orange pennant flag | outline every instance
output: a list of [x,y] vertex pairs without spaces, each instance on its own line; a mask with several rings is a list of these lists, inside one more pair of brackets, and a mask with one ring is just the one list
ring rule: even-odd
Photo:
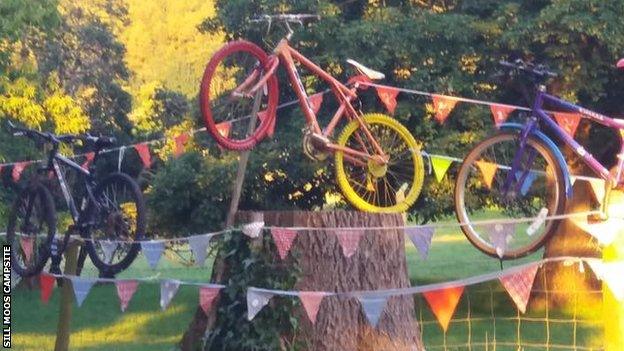
[[[347,82],[347,85],[350,85],[355,84],[359,89],[364,90],[368,89],[369,85],[367,84],[366,83],[370,83],[373,81],[365,75],[361,74],[363,75],[358,75],[350,77]],[[359,84],[361,83],[365,83],[366,84]]]
[[87,170],[94,159],[95,155],[95,153],[94,152],[90,152],[86,154],[85,155],[86,159],[84,163],[81,166],[82,169]]
[[149,150],[149,147],[147,143],[143,143],[139,144],[133,145],[138,154],[145,168],[150,168],[152,162]]
[[387,109],[390,114],[394,114],[395,109],[397,104],[396,97],[398,96],[399,90],[394,88],[377,86],[376,89],[379,97]]
[[581,115],[577,113],[573,113],[553,112],[555,118],[558,124],[572,137],[574,137],[576,131],[581,119]]
[[321,91],[321,93],[314,94],[310,96],[309,97],[309,103],[311,108],[315,115],[316,114],[317,114],[320,109],[321,106],[323,101],[323,95],[324,95]]
[[433,94],[432,93],[432,97],[436,120],[442,124],[447,118],[452,111],[459,100],[455,98],[448,96]]
[[495,124],[497,128],[506,121],[511,113],[516,109],[514,106],[497,104],[491,104],[490,107],[491,111]]
[[12,178],[14,182],[18,182],[19,181],[24,170],[30,163],[31,162],[22,162],[14,164],[14,166],[12,172]]
[[[267,130],[267,136],[271,138],[274,134],[276,123],[276,117],[275,117],[270,121],[269,122],[270,124]],[[269,116],[268,112],[265,110],[263,111],[259,111],[257,114],[258,117],[263,123]]]
[[231,127],[231,123],[232,122],[226,121],[215,125],[216,128],[219,134],[225,138],[228,138],[230,133]]
[[490,189],[492,186],[493,179],[495,175],[498,168],[499,167],[495,164],[490,162],[484,161],[476,161],[475,163],[480,170],[483,176],[486,186]]
[[463,286],[454,287],[422,293],[423,295],[444,331],[445,333],[448,329],[448,327],[459,301],[463,293],[464,288]]
[[184,132],[174,138],[175,145],[174,152],[174,157],[179,157],[184,151],[184,147],[185,145],[188,141],[190,137],[188,133]]

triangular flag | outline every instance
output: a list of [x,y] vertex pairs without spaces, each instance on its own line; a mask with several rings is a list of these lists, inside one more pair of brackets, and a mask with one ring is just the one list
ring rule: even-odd
[[[274,135],[276,123],[276,118],[274,117],[273,119],[269,121],[269,126],[267,130],[267,135],[268,137],[272,137]],[[263,122],[268,118],[269,118],[269,113],[265,110],[261,111],[260,110],[257,114],[258,118]]]
[[490,107],[491,111],[495,124],[497,128],[507,120],[509,116],[516,108],[515,106],[506,105],[498,104],[491,104]]
[[603,203],[605,195],[605,186],[606,182],[602,179],[595,178],[589,179],[587,180],[590,184],[592,189],[595,196],[596,201],[601,204]]
[[373,81],[367,76],[363,74],[362,74],[360,75],[356,75],[349,78],[347,82],[347,85],[355,84],[359,87],[357,88],[364,90],[368,89],[369,85],[367,84],[360,84],[363,83],[370,83]]
[[487,189],[491,189],[493,180],[495,175],[498,168],[497,164],[488,162],[486,161],[476,161],[475,163],[480,170],[483,176],[485,184],[489,188]]
[[39,275],[40,290],[40,297],[42,302],[47,304],[51,296],[56,278],[52,275],[43,273]]
[[211,237],[206,235],[200,235],[188,237],[188,241],[195,258],[197,266],[203,266],[206,258],[207,252],[207,248],[210,241]]
[[19,181],[24,170],[30,163],[31,162],[21,162],[19,163],[15,163],[12,170],[12,178],[14,182],[18,182]]
[[160,288],[160,306],[163,311],[168,307],[173,298],[176,294],[180,286],[180,282],[176,280],[165,280],[161,281]]
[[312,291],[299,291],[298,295],[300,299],[308,317],[312,324],[315,324],[320,305],[324,297],[328,294],[324,292]]
[[85,156],[86,158],[84,162],[81,166],[82,169],[87,170],[94,159],[95,157],[95,153],[93,152],[88,152],[90,153],[86,153]]
[[430,158],[432,167],[437,181],[440,183],[444,177],[448,169],[453,162],[453,161],[449,159],[431,155]]
[[616,239],[619,234],[624,234],[624,219],[611,217],[605,221],[598,221],[594,223],[589,223],[586,216],[580,217],[573,217],[572,222],[578,227],[595,238],[596,238],[599,244],[604,246],[608,246]]
[[278,250],[279,255],[282,260],[286,258],[294,240],[297,234],[295,230],[284,228],[272,228],[271,233],[275,244]]
[[161,241],[141,241],[141,249],[148,262],[149,266],[153,269],[155,269],[165,248],[165,243]]
[[571,186],[574,186],[575,182],[576,184],[577,178],[577,177],[573,175],[570,175],[570,178]]
[[357,250],[358,245],[361,238],[364,234],[364,231],[361,229],[357,229],[353,230],[336,230],[336,234],[344,256],[348,258],[354,255]]
[[624,300],[624,279],[622,279],[622,272],[624,272],[624,262],[620,261],[612,262],[607,262],[596,260],[590,260],[592,261],[587,261],[597,277],[603,281],[607,285],[614,296],[619,301]]
[[248,319],[251,321],[260,311],[263,307],[267,305],[270,299],[272,298],[273,294],[268,292],[264,292],[258,291],[250,287],[247,291],[247,297]]
[[134,280],[119,280],[115,282],[117,290],[118,296],[120,301],[121,311],[124,312],[127,308],[129,303],[137,289],[138,285],[138,281]]
[[180,156],[180,155],[184,153],[184,147],[185,145],[188,141],[190,137],[189,133],[183,132],[175,137],[174,140],[175,144],[174,151],[173,153],[176,158]]
[[212,306],[215,299],[219,295],[220,288],[215,287],[211,287],[201,286],[199,292],[200,306],[205,313],[208,314]]
[[515,233],[516,229],[516,223],[493,223],[491,224],[483,225],[490,237],[491,242],[495,249],[498,256],[502,259],[507,249],[508,243],[511,239]]
[[228,138],[231,130],[231,127],[232,125],[230,121],[227,121],[216,124],[215,127],[217,130],[218,134],[225,138]]
[[423,295],[437,319],[443,330],[446,332],[448,328],[451,319],[464,290],[464,286],[457,286],[459,287],[454,287],[431,291],[422,293]]
[[256,221],[258,222],[254,222],[243,225],[242,230],[243,233],[251,238],[258,238],[265,224],[263,221]]
[[395,109],[397,104],[396,97],[398,96],[399,90],[391,87],[387,87],[377,86],[376,88],[378,96],[387,109],[390,114],[394,114]]
[[146,168],[150,168],[152,162],[148,144],[147,143],[143,143],[139,144],[133,145],[138,154],[141,160],[144,167]]
[[310,96],[309,97],[308,99],[310,107],[314,113],[315,114],[317,114],[320,109],[321,106],[323,101],[323,97],[324,93],[320,92],[322,93],[317,93]]
[[19,241],[26,260],[26,264],[32,263],[31,262],[33,253],[33,249],[34,243],[35,238],[31,236],[20,236]]
[[431,226],[426,226],[422,227],[408,227],[404,230],[412,242],[419,252],[422,259],[426,260],[428,256],[429,248],[430,248],[435,229]]
[[104,260],[107,264],[108,263],[112,262],[113,255],[118,246],[118,242],[114,241],[107,240],[103,240],[99,242],[104,255]]
[[[520,191],[521,195],[525,196],[528,192],[533,183],[537,177],[537,176],[536,172],[530,171],[528,171],[524,179],[524,181],[520,188]],[[523,173],[519,171],[517,172],[516,173],[516,179],[518,182],[522,180]]]
[[388,298],[387,296],[383,296],[369,297],[359,296],[358,299],[362,305],[363,309],[368,321],[372,325],[376,328],[386,305]]
[[442,95],[432,94],[433,105],[435,113],[435,117],[441,124],[444,123],[448,116],[452,111],[459,100],[453,97],[447,96]]
[[526,312],[526,308],[530,295],[536,274],[538,270],[538,265],[533,265],[517,273],[514,273],[502,276],[499,279],[501,283],[515,303],[519,311],[524,314]]
[[581,114],[576,113],[553,112],[555,118],[557,122],[565,132],[573,138],[577,129],[581,119]]
[[70,278],[74,293],[75,297],[78,307],[80,307],[83,303],[90,291],[93,286],[97,281],[97,279],[91,278],[85,278],[77,276],[72,276]]

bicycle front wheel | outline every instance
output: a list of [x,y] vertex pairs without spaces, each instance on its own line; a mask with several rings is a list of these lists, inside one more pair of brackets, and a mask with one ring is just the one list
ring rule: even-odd
[[105,178],[96,188],[94,192],[96,203],[90,203],[89,207],[86,212],[87,224],[87,231],[82,235],[86,238],[85,247],[92,261],[97,268],[106,275],[116,274],[127,268],[135,259],[140,249],[139,241],[143,239],[145,235],[147,217],[144,200],[138,184],[128,175],[121,173],[114,173]]
[[[264,86],[258,94],[249,94],[249,90],[265,77],[268,69],[269,59],[265,52],[257,46],[247,41],[235,41],[227,44],[214,54],[206,67],[201,84],[199,99],[202,113],[206,127],[218,144],[224,148],[232,150],[245,150],[250,149],[266,135],[268,129],[274,127],[276,110],[278,101],[278,83],[275,74],[271,75]],[[255,122],[251,123],[251,116],[255,104],[259,105],[259,114]]]
[[[352,158],[346,151],[336,151],[335,156],[335,166],[337,181],[345,197],[353,206],[363,211],[389,213],[406,211],[417,199],[422,188],[424,176],[424,170],[421,152],[413,137],[406,128],[393,118],[382,114],[366,114],[361,117],[361,121],[370,132],[374,140],[382,149],[387,159],[383,162],[371,159],[367,161]],[[352,120],[345,128],[337,140],[338,145],[369,155],[375,155],[375,148],[371,139],[367,135],[358,120]]]
[[9,217],[7,231],[7,241],[11,248],[11,261],[13,270],[22,277],[30,277],[40,273],[50,257],[50,249],[56,230],[56,213],[54,203],[50,192],[43,184],[36,182],[27,186],[18,196],[14,203]]
[[[488,255],[505,259],[519,258],[528,255],[541,247],[558,226],[560,220],[536,220],[535,218],[562,214],[565,209],[565,185],[562,171],[553,153],[542,141],[532,137],[528,138],[524,151],[519,149],[519,135],[511,132],[502,132],[476,145],[466,157],[457,176],[455,190],[455,210],[463,232],[474,246]],[[513,162],[517,154],[518,159],[515,174],[511,174]],[[491,221],[499,224],[490,223],[474,224],[478,221]]]

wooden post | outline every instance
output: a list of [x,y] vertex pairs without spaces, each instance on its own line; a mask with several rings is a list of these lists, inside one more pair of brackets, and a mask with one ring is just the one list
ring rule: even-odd
[[[57,326],[57,333],[55,345],[55,351],[65,351],[69,349],[70,337],[70,326],[72,314],[73,299],[73,289],[70,281],[65,280],[62,287],[59,318]],[[65,266],[65,275],[75,275],[76,271],[78,254],[78,250],[80,246],[80,242],[78,241],[71,240],[65,252],[66,263]]]
[[[617,300],[603,281],[603,299],[605,315],[604,314],[605,328],[605,351],[619,351],[624,350],[624,302]],[[603,249],[603,258],[605,262],[624,261],[624,228],[616,228],[619,229],[614,242]],[[624,192],[612,190],[610,194],[609,208],[608,209],[610,215],[615,216],[622,216],[624,213]]]

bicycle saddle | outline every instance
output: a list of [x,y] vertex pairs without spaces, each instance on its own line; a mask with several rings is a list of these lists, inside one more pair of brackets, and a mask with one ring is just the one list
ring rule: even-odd
[[385,78],[385,75],[382,73],[366,67],[356,61],[351,59],[347,59],[346,62],[352,65],[361,73],[367,76],[369,79],[374,80],[380,80]]
[[620,59],[617,63],[617,68],[620,69],[624,69],[624,58]]

